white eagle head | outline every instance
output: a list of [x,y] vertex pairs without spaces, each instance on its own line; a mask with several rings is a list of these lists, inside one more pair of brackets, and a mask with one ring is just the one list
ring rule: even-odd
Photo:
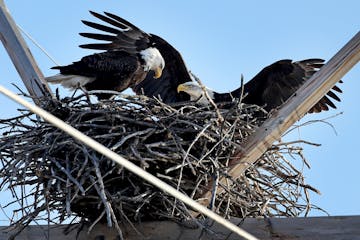
[[[177,90],[177,92],[183,92],[187,93],[190,97],[190,100],[193,101],[197,101],[197,103],[204,105],[208,105],[209,103],[209,101],[204,92],[201,86],[199,85],[195,82],[188,82],[178,85]],[[209,97],[212,99],[214,99],[214,91],[208,88],[205,88]]]
[[157,48],[151,47],[141,51],[140,54],[145,63],[144,66],[144,71],[146,71],[153,70],[155,73],[154,78],[160,78],[162,74],[162,70],[163,70],[165,66],[165,62],[161,54]]

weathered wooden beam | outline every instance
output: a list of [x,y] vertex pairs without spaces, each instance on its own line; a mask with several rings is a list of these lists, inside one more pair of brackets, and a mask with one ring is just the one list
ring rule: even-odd
[[[360,58],[360,32],[358,32],[346,45],[315,74],[298,89],[296,93],[283,104],[281,108],[272,112],[271,117],[264,122],[255,133],[248,138],[245,144],[233,157],[229,165],[230,169],[228,173],[235,179],[242,175],[245,171],[251,165],[264,154],[267,149],[276,141],[280,139],[284,132],[305,115],[311,107],[315,105],[351,68],[359,62]],[[212,195],[211,188],[211,183],[208,187],[208,192],[198,198],[203,205],[208,205]],[[226,178],[221,178],[219,182],[226,185]],[[219,187],[217,193],[221,193],[223,189]]]
[[26,43],[18,29],[14,21],[6,7],[4,0],[0,0],[0,38],[9,55],[15,66],[27,89],[29,93],[33,98],[35,103],[38,105],[40,104],[40,98],[47,96],[51,96],[51,91],[46,82],[44,81],[44,77],[32,55]]
[[[350,239],[355,240],[360,240],[360,216],[346,216],[344,217],[320,217],[298,218],[272,218],[267,220],[261,219],[246,219],[242,224],[240,219],[233,219],[232,222],[236,224],[240,223],[239,226],[251,233],[260,239],[265,240],[272,240],[277,239],[285,240],[289,239],[304,240],[325,240],[329,239],[336,240]],[[128,240],[138,240],[142,239],[153,240],[163,239],[172,240],[178,239],[185,240],[201,239],[214,240],[221,240],[226,238],[230,232],[226,229],[216,224],[209,227],[213,232],[203,232],[198,228],[185,227],[173,222],[163,221],[165,222],[145,222],[141,224],[135,224],[136,229],[144,236],[139,235],[129,225],[123,226],[124,238]],[[18,240],[33,240],[31,239],[41,240],[50,239],[55,240],[59,239],[64,240],[76,239],[76,230],[72,231],[66,236],[63,231],[69,225],[51,225],[48,232],[48,225],[38,226],[33,225],[25,228],[16,238]],[[116,230],[108,228],[106,225],[96,225],[88,235],[88,229],[84,228],[79,235],[78,240],[112,240],[116,239]],[[0,227],[0,240],[8,239],[11,233],[4,227]],[[231,240],[240,239],[236,234],[232,234],[226,239]]]

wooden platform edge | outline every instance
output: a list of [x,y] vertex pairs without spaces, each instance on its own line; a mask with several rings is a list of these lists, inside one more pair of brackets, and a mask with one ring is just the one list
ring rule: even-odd
[[[315,240],[323,240],[327,239],[340,240],[347,239],[360,240],[360,216],[337,216],[333,217],[286,218],[252,219],[246,219],[242,224],[240,219],[235,218],[231,220],[233,223],[238,224],[244,229],[260,239],[266,240],[270,240],[278,239],[285,240],[289,239],[304,240],[310,239]],[[142,235],[133,230],[129,225],[121,226],[124,231],[124,238],[130,240],[140,240],[145,239],[149,240],[168,239],[166,240],[179,239],[183,240],[190,239],[207,239],[216,240],[225,239],[232,240],[239,239],[236,234],[229,235],[229,231],[214,223],[210,228],[212,232],[208,231],[203,231],[199,228],[193,228],[198,225],[188,223],[183,225],[178,224],[174,222],[164,221],[162,222],[147,222],[135,225],[138,230]],[[42,240],[49,239],[56,240],[60,239],[65,240],[76,239],[77,231],[75,230],[66,235],[64,231],[69,225],[33,225],[25,228],[25,230],[16,237],[16,240],[28,240],[33,239]],[[106,225],[98,225],[88,234],[86,227],[81,231],[77,239],[82,240],[117,240],[116,231],[107,227]],[[0,240],[8,239],[12,232],[3,225],[0,232]],[[73,225],[72,229],[77,229]]]

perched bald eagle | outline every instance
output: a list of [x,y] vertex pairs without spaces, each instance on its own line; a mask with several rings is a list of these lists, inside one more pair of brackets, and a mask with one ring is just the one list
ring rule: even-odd
[[[111,53],[119,49],[123,50],[126,52],[135,53],[149,46],[159,51],[165,63],[163,67],[161,76],[157,75],[155,71],[149,71],[143,81],[137,81],[135,85],[131,86],[135,93],[145,95],[151,97],[159,97],[164,103],[171,103],[190,100],[189,94],[177,92],[177,85],[191,81],[193,81],[180,54],[173,46],[159,36],[152,34],[146,34],[137,27],[119,16],[106,12],[102,15],[97,13],[91,12],[91,14],[110,25],[111,27],[85,21],[84,22],[86,25],[105,32],[107,34],[81,33],[82,36],[96,40],[104,40],[108,43],[82,45],[79,47],[100,50],[106,50]],[[91,89],[100,89],[103,83],[99,82],[95,85],[91,86]]]
[[[280,60],[266,67],[261,71],[252,79],[248,82],[244,84],[243,88],[240,87],[229,93],[218,93],[209,89],[206,90],[209,96],[213,99],[215,103],[224,102],[230,102],[235,98],[240,98],[242,89],[245,97],[242,101],[243,103],[261,105],[265,110],[269,111],[279,106],[283,103],[308,79],[321,67],[323,66],[324,60],[320,59],[307,59],[302,61],[294,62],[291,60]],[[208,104],[208,100],[203,92],[202,88],[194,82],[187,82],[178,86],[178,91],[187,93],[193,101],[197,101],[201,104]],[[341,93],[341,90],[335,85],[322,99],[309,110],[309,113],[315,113],[323,111],[327,111],[330,108],[337,108],[331,99],[338,101],[340,101],[339,97],[331,90]]]
[[[52,68],[60,70],[60,74],[46,78],[47,82],[58,83],[67,88],[75,88],[80,86],[88,90],[109,90],[122,91],[130,87],[133,87],[143,81],[149,72],[154,72],[151,78],[160,78],[165,65],[164,59],[156,46],[153,37],[125,20],[109,13],[103,15],[93,12],[89,12],[94,16],[102,20],[115,26],[115,28],[87,21],[83,21],[84,24],[93,28],[113,34],[109,35],[90,33],[80,33],[81,36],[99,40],[110,41],[110,43],[88,44],[79,46],[85,48],[103,50],[107,51],[83,57],[81,60],[66,66],[58,66]],[[98,96],[101,98],[110,96],[105,94]]]

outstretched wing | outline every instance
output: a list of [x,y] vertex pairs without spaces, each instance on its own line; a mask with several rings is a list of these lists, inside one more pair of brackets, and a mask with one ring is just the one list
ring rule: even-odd
[[138,94],[143,94],[150,97],[160,97],[164,103],[168,104],[178,102],[185,101],[189,101],[190,99],[189,95],[182,92],[178,93],[177,90],[178,85],[187,82],[192,81],[188,71],[184,62],[179,52],[165,40],[155,35],[151,34],[151,39],[156,47],[160,52],[163,57],[165,62],[165,66],[163,70],[162,75],[159,79],[153,79],[153,74],[155,73],[149,72],[144,80],[132,89]]
[[81,36],[97,40],[105,41],[105,43],[98,43],[86,44],[80,45],[81,48],[101,50],[114,51],[124,50],[125,51],[134,54],[151,46],[150,39],[150,35],[144,32],[129,22],[122,18],[113,14],[104,11],[104,15],[91,11],[90,12],[92,15],[106,23],[112,26],[108,26],[101,24],[83,20],[82,22],[86,25],[95,29],[105,32],[105,34],[95,33],[80,33]]
[[[252,79],[252,80],[245,84],[244,89],[249,95],[244,100],[244,102],[254,103],[261,106],[265,106],[264,108],[268,111],[279,106],[283,103],[308,79],[320,68],[324,65],[324,60],[320,59],[308,59],[298,62],[292,62],[292,60],[280,60],[265,68]],[[342,92],[336,85],[322,99],[309,110],[309,113],[327,111],[329,107],[336,108],[336,107],[332,100],[340,101],[339,97],[333,92]]]

